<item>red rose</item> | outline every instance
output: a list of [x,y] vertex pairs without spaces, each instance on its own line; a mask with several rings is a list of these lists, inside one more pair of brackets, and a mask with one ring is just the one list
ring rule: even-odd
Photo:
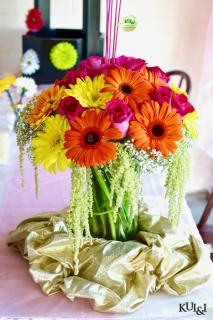
[[42,12],[38,9],[36,8],[32,8],[34,9],[29,10],[26,18],[26,25],[29,30],[34,32],[38,32],[44,25],[45,24],[43,19],[42,16]]
[[68,97],[63,98],[60,102],[57,110],[59,114],[64,115],[69,119],[72,120],[76,117],[81,115],[84,110],[84,109],[80,104],[78,100],[71,96],[66,96]]
[[76,83],[77,78],[83,79],[84,77],[85,79],[86,74],[83,70],[79,70],[74,69],[67,71],[67,72],[63,79],[59,80],[55,80],[55,83],[53,84],[61,86],[69,87],[70,84],[75,85]]

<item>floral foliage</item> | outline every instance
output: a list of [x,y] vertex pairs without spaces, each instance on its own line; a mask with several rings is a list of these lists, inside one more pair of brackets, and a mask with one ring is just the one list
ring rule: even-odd
[[[181,209],[185,185],[189,174],[189,167],[191,139],[197,136],[196,123],[198,115],[185,93],[171,85],[167,76],[159,67],[147,67],[145,60],[122,56],[105,63],[104,58],[93,56],[81,62],[76,69],[68,71],[62,80],[56,80],[54,85],[44,91],[26,107],[20,115],[17,127],[18,143],[23,154],[23,149],[29,149],[35,165],[40,165],[51,172],[64,171],[72,167],[73,188],[68,220],[70,234],[75,236],[75,261],[84,236],[90,238],[89,221],[93,234],[114,239],[126,239],[133,233],[137,231],[137,223],[135,219],[139,209],[138,202],[141,197],[141,185],[140,181],[142,173],[149,173],[159,168],[167,171],[166,187],[171,221],[177,223]],[[59,56],[56,60],[61,62]],[[102,230],[101,235],[98,228]]]
[[[61,147],[64,154],[73,164],[87,167],[96,166],[115,160],[117,146],[124,143],[124,139],[128,138],[139,152],[148,154],[150,159],[154,157],[153,150],[166,159],[175,152],[178,147],[178,143],[185,135],[196,136],[189,121],[194,111],[193,107],[184,93],[178,92],[169,85],[167,75],[158,67],[147,67],[145,60],[122,56],[106,64],[104,58],[93,56],[81,62],[76,70],[70,70],[62,80],[58,80],[54,85],[39,95],[31,112],[27,118],[27,123],[32,129],[34,134],[32,138],[33,150],[36,155],[35,160],[39,158],[37,148],[33,141],[41,130],[45,132],[48,118],[60,117],[68,120],[69,126],[65,135],[65,144]],[[114,134],[105,134],[110,130],[114,130]],[[108,150],[110,144],[113,148],[113,152]],[[76,151],[71,152],[71,148]],[[20,82],[16,86],[20,86]]]

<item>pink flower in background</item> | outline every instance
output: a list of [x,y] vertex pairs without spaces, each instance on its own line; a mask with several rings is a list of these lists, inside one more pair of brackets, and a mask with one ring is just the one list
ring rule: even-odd
[[195,110],[194,108],[188,100],[187,96],[183,94],[178,94],[173,92],[173,94],[171,104],[172,108],[176,109],[176,110],[181,116],[185,116],[185,115],[194,111]]
[[170,77],[166,75],[166,73],[161,70],[158,66],[153,66],[155,67],[146,67],[148,71],[150,71],[154,73],[157,77],[161,79],[167,83],[168,83],[170,78],[168,78]]
[[152,99],[156,101],[160,104],[162,104],[164,102],[171,103],[172,93],[172,91],[170,87],[162,86],[160,86],[160,87],[153,91],[151,95]]
[[129,125],[129,121],[132,119],[133,115],[131,108],[122,100],[116,99],[118,100],[113,100],[108,102],[106,105],[106,110],[105,108],[106,113],[110,116],[110,120],[112,121],[113,125],[113,127],[118,128],[123,134],[123,136],[125,136],[128,130]]
[[139,71],[143,69],[146,65],[146,64],[145,60],[139,58],[127,57],[123,55],[122,56],[115,58],[115,65],[124,67],[133,71]]
[[78,116],[79,117],[85,109],[80,105],[79,101],[74,98],[74,97],[69,96],[67,97],[66,97],[61,100],[57,110],[59,114],[64,115],[69,119],[72,120],[76,117]]

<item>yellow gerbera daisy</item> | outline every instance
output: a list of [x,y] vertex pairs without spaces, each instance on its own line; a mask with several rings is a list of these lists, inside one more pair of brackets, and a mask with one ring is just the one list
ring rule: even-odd
[[0,94],[9,89],[11,86],[12,85],[15,83],[16,79],[13,75],[9,75],[5,77],[6,78],[0,80]]
[[66,95],[75,97],[80,103],[83,107],[96,108],[100,108],[104,109],[106,104],[112,97],[112,93],[110,92],[102,92],[102,89],[106,87],[104,80],[104,74],[97,76],[92,80],[89,76],[87,76],[83,79],[78,78],[76,84],[74,85],[70,85],[70,89],[66,89],[65,91]]
[[56,173],[58,167],[59,170],[63,172],[70,165],[70,161],[66,158],[65,153],[64,146],[64,135],[65,131],[69,130],[70,126],[66,118],[59,115],[51,116],[45,121],[45,127],[44,132],[38,132],[36,137],[33,138],[32,141],[33,154],[35,158],[35,162],[39,165],[43,166],[46,169],[51,173],[53,172]]
[[183,125],[186,130],[187,134],[193,139],[197,137],[198,135],[198,128],[197,130],[198,124],[198,120],[200,119],[199,114],[197,111],[193,111],[195,112],[188,113],[188,114],[184,116],[183,121]]
[[178,94],[185,94],[183,95],[188,96],[187,92],[182,90],[180,89],[182,88],[177,87],[175,84],[171,83],[170,86],[173,92],[177,93]]

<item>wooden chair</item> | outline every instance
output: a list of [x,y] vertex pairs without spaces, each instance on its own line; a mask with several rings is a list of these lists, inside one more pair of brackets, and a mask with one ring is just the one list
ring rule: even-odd
[[212,191],[210,195],[209,195],[207,203],[203,213],[199,222],[197,226],[200,233],[205,243],[208,243],[213,244],[213,225],[210,225],[206,224],[209,217],[212,211],[213,207],[213,193]]
[[213,262],[213,225],[207,224],[206,224],[209,217],[212,212],[213,206],[213,193],[212,191],[209,195],[207,203],[203,213],[199,222],[197,226],[200,234],[204,242],[210,246],[211,254],[211,258]]
[[177,86],[182,89],[182,90],[187,92],[187,94],[190,94],[191,90],[191,81],[190,77],[186,72],[179,70],[174,70],[166,73],[169,77],[173,79],[173,78],[177,80],[173,83],[177,83]]

